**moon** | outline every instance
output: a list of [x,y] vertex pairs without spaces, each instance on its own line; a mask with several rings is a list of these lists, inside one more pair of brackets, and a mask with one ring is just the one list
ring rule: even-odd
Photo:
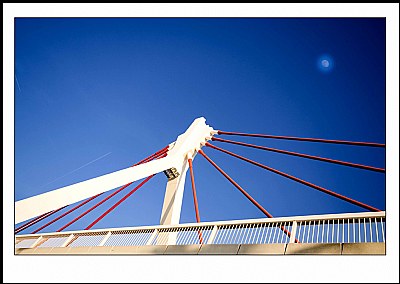
[[326,68],[328,68],[330,64],[328,60],[325,59],[321,61],[322,66]]
[[320,56],[319,57],[316,63],[317,63],[318,69],[323,73],[330,73],[334,67],[334,61],[332,56],[325,54],[324,54]]

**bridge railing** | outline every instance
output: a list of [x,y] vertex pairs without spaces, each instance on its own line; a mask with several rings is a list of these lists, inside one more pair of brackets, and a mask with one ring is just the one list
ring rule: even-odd
[[75,231],[55,233],[46,233],[31,235],[15,235],[15,248],[56,247],[114,246],[172,245],[209,244],[261,244],[284,243],[350,243],[385,242],[385,211],[379,212],[352,213],[288,217],[209,222],[183,224],[118,228]]

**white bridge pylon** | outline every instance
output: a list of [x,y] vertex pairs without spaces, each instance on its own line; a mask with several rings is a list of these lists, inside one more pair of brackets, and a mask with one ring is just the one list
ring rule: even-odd
[[38,195],[15,202],[15,224],[22,222],[48,212],[79,201],[89,198],[93,196],[113,189],[163,171],[172,175],[168,180],[160,222],[162,224],[177,224],[179,223],[186,172],[188,167],[187,162],[188,157],[193,159],[198,150],[218,132],[205,123],[206,119],[203,116],[194,120],[187,130],[182,134],[178,136],[176,141],[170,144],[166,157],[139,165],[120,170],[91,179],[60,188]]

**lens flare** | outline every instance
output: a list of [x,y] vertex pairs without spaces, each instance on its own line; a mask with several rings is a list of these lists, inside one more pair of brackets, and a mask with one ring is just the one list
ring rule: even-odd
[[331,56],[327,55],[323,55],[318,58],[317,65],[320,71],[325,72],[323,73],[327,73],[331,71],[333,71],[332,70],[334,66],[334,62]]

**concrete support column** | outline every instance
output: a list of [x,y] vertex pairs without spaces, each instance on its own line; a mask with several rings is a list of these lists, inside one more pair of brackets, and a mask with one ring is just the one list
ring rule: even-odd
[[[188,164],[187,159],[184,159],[179,170],[178,168],[179,176],[167,182],[166,190],[164,200],[160,222],[161,225],[174,225],[179,224],[182,204],[185,181],[186,174],[188,169]],[[167,245],[175,245],[177,238],[177,232],[168,232],[167,241]]]
[[166,189],[160,222],[161,225],[170,225],[179,224],[184,189],[185,179],[188,168],[188,163],[186,158],[181,165],[183,166],[179,170],[178,168],[179,176],[174,179],[168,181],[167,184]]

